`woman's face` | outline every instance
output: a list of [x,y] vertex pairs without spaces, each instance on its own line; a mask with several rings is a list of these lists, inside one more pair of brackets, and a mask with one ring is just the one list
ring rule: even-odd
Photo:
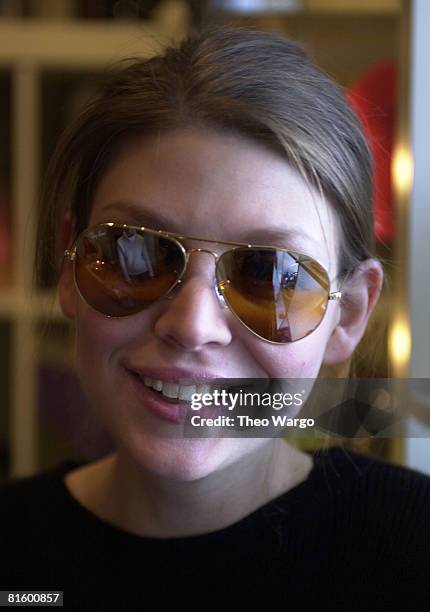
[[[151,378],[172,379],[183,370],[197,375],[203,372],[223,378],[315,378],[318,374],[330,336],[339,318],[339,303],[329,301],[325,319],[311,335],[291,344],[281,345],[271,344],[255,336],[239,322],[229,310],[221,308],[214,291],[214,258],[206,253],[193,253],[182,285],[171,300],[163,299],[138,314],[122,319],[107,318],[91,309],[78,295],[71,281],[70,266],[66,266],[60,286],[60,297],[64,312],[76,320],[78,370],[83,387],[120,447],[140,466],[155,473],[183,480],[193,480],[214,472],[263,446],[267,440],[226,438],[184,439],[163,435],[164,431],[176,427],[147,409],[130,370],[137,370]],[[336,275],[338,227],[332,210],[283,159],[264,147],[237,135],[206,130],[188,129],[172,131],[151,140],[145,140],[125,148],[101,180],[94,199],[90,224],[113,221],[173,231],[204,238],[278,245],[311,255],[325,265],[332,280]]]

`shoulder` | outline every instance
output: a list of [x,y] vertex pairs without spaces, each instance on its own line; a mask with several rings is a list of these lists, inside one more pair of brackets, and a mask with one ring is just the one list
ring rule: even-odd
[[357,532],[371,534],[400,560],[405,568],[414,561],[422,567],[416,571],[429,571],[430,549],[430,476],[411,468],[390,463],[381,459],[338,447],[325,454],[320,465],[326,484],[331,487],[331,498],[335,508],[342,516],[350,529],[355,528]]
[[377,457],[341,447],[332,447],[317,451],[314,456],[315,465],[326,474],[330,482],[340,485],[347,477],[351,484],[359,485],[364,483],[376,486],[382,482],[385,484],[384,491],[387,495],[391,492],[405,494],[407,489],[408,495],[412,493],[419,497],[427,498],[430,493],[430,476],[420,471],[404,466],[392,463]]
[[407,505],[413,506],[430,500],[430,476],[424,473],[408,467],[392,463],[376,457],[342,449],[339,449],[334,458],[338,467],[342,464],[347,473],[355,474],[358,485],[365,485],[369,493],[381,500],[394,498],[399,501],[403,499]]
[[404,466],[389,463],[379,459],[372,458],[366,465],[368,465],[364,478],[363,486],[368,490],[372,501],[382,517],[385,513],[387,517],[397,516],[397,523],[403,527],[406,538],[412,539],[414,532],[416,537],[423,545],[427,546],[430,560],[430,476],[420,471]]
[[63,476],[76,462],[66,461],[54,468],[36,475],[16,478],[0,485],[0,538],[3,562],[0,574],[0,587],[34,589],[40,589],[60,562],[69,527],[65,530],[64,526],[70,522],[64,519],[67,513],[67,506],[65,502]]
[[[385,566],[384,571],[389,577],[387,585],[392,584],[392,591],[398,597],[399,605],[407,610],[415,602],[418,607],[424,602],[430,604],[430,476],[408,467],[392,464],[377,458],[367,457],[358,453],[350,453],[349,459],[358,472],[357,477],[351,485],[351,505],[355,508],[349,512],[354,518],[354,524],[360,525],[355,540],[357,547],[364,547]],[[360,538],[365,539],[367,534],[375,543],[359,543]]]
[[342,584],[342,592],[354,593],[367,592],[374,600],[377,608],[377,597],[400,603],[399,609],[412,609],[410,604],[415,603],[419,606],[430,601],[430,476],[405,466],[395,465],[379,458],[339,447],[318,450],[314,457],[315,466],[298,499],[297,509],[294,515],[296,525],[311,526],[310,534],[296,537],[307,538],[308,548],[313,547],[322,571],[328,573],[327,578],[335,591]]
[[318,504],[337,526],[342,525],[346,533],[358,533],[362,530],[377,537],[380,542],[383,537],[388,541],[397,542],[398,550],[410,546],[414,546],[428,552],[430,559],[430,476],[411,468],[390,463],[379,458],[339,447],[333,447],[315,452],[314,460],[315,466],[308,483],[307,491],[310,501]]
[[350,497],[361,502],[365,500],[373,506],[375,513],[387,512],[387,516],[393,515],[395,509],[403,511],[398,514],[398,519],[405,522],[414,521],[430,522],[430,476],[424,473],[405,466],[397,465],[376,457],[347,449],[336,447],[316,454],[316,462],[319,479],[331,491],[333,496]]

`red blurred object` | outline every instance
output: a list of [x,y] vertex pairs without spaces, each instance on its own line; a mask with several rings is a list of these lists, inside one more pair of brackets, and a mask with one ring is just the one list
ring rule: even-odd
[[395,235],[395,220],[391,179],[391,163],[393,147],[397,94],[397,67],[393,61],[384,61],[371,68],[355,83],[347,90],[346,98],[361,120],[374,160],[373,189],[373,199],[375,226],[375,240],[391,243]]

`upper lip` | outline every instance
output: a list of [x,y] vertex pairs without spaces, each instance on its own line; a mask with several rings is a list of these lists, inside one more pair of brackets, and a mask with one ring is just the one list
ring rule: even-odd
[[189,384],[208,384],[217,379],[229,378],[216,373],[202,369],[191,370],[187,369],[174,367],[150,368],[137,366],[130,364],[125,364],[126,369],[138,375],[142,378],[148,378],[162,381],[167,383],[180,384],[184,385]]

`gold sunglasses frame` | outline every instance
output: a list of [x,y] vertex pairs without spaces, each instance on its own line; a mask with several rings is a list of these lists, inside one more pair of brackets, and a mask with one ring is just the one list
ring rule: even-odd
[[[220,280],[218,275],[219,263],[224,255],[239,248],[260,249],[267,249],[286,252],[299,262],[304,257],[317,263],[326,274],[329,288],[331,281],[326,267],[314,257],[285,248],[272,245],[246,243],[209,239],[149,228],[145,226],[139,226],[110,222],[96,224],[85,228],[76,238],[71,248],[64,251],[64,258],[75,265],[73,274],[75,286],[81,298],[91,309],[107,318],[122,319],[133,316],[139,312],[121,316],[107,315],[99,311],[89,304],[81,292],[76,277],[76,263],[78,242],[83,235],[100,227],[104,227],[144,231],[154,235],[166,237],[175,242],[180,249],[184,257],[184,266],[180,275],[164,294],[159,297],[156,301],[163,298],[172,299],[171,293],[180,285],[187,268],[190,254],[194,252],[204,252],[212,255],[215,260],[214,288],[220,305],[230,311],[242,325],[248,329],[252,334],[268,343],[279,345],[291,344],[306,337],[318,328],[324,319],[327,308],[317,326],[306,335],[301,338],[287,342],[282,342],[270,340],[258,334],[247,325],[235,312],[224,293],[228,279]],[[202,248],[186,249],[180,240],[188,240],[235,247],[226,251],[220,255],[213,251]],[[327,300],[340,300],[342,296],[341,290],[327,292]]]

